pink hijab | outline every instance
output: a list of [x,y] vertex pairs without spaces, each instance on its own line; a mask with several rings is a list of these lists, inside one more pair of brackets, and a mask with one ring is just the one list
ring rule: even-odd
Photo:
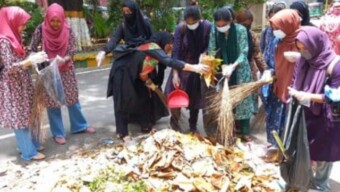
[[[43,23],[42,24],[43,50],[47,53],[49,58],[53,58],[57,56],[57,55],[62,56],[62,57],[66,55],[66,53],[69,41],[70,28],[69,25],[65,19],[63,7],[58,4],[54,3],[47,8],[47,9],[45,18]],[[51,21],[54,17],[56,17],[62,22],[61,26],[59,30],[55,30],[50,26]]]
[[4,7],[0,9],[0,21],[1,25],[0,30],[0,38],[4,38],[8,40],[10,43],[13,49],[18,55],[22,57],[25,55],[25,51],[22,42],[21,34],[19,32],[19,27],[26,24],[31,17],[28,13],[21,8],[16,6],[13,6],[9,7]]
[[340,6],[340,3],[334,3],[325,16],[321,18],[322,24],[320,25],[320,29],[327,33],[328,36],[332,43],[332,46],[336,53],[336,54],[340,55],[340,40],[336,37],[340,36],[340,8],[335,8]]

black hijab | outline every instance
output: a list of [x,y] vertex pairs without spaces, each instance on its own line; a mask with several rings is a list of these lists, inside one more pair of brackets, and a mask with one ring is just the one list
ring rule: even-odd
[[125,39],[127,44],[135,44],[136,40],[138,45],[142,41],[149,40],[152,35],[152,32],[151,27],[149,23],[144,17],[137,3],[133,0],[124,0],[123,7],[127,7],[131,10],[132,14],[130,15],[124,15],[124,33]]
[[155,33],[151,38],[150,41],[155,43],[158,44],[164,51],[164,49],[166,45],[167,44],[173,42],[173,35],[168,32],[159,32]]
[[299,14],[302,19],[301,24],[303,26],[316,26],[310,22],[310,18],[309,9],[308,5],[303,1],[294,1],[290,6],[291,9],[297,10]]

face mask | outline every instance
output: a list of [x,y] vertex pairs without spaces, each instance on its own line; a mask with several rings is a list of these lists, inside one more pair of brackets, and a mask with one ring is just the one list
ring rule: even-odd
[[124,14],[124,16],[125,20],[130,21],[134,19],[133,16],[133,14]]
[[302,57],[306,60],[308,60],[312,59],[312,55],[311,54],[308,50],[305,50],[300,52]]
[[193,30],[197,29],[199,25],[199,22],[196,23],[192,25],[187,24],[188,29]]
[[274,30],[273,33],[276,38],[282,39],[287,35],[281,30]]
[[227,32],[230,28],[230,24],[227,25],[222,27],[217,27],[217,30],[222,33],[223,33]]

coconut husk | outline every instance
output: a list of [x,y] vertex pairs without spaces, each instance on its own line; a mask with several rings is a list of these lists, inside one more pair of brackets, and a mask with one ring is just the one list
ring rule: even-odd
[[33,100],[33,105],[30,118],[29,125],[30,130],[33,137],[39,138],[40,141],[44,141],[46,137],[46,134],[44,129],[43,128],[44,123],[45,119],[45,108],[43,92],[44,92],[44,86],[42,81],[39,77],[36,79],[35,86]]

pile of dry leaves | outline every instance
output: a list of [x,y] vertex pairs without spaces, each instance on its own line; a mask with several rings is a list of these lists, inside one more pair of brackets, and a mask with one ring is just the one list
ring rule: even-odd
[[124,145],[115,145],[109,159],[115,164],[115,168],[125,175],[131,181],[143,181],[148,191],[246,191],[260,192],[277,191],[271,187],[271,182],[276,180],[272,170],[260,167],[261,162],[257,162],[237,147],[226,148],[220,145],[214,145],[208,140],[198,135],[185,135],[168,129],[167,129],[155,133],[141,141],[132,140]]

